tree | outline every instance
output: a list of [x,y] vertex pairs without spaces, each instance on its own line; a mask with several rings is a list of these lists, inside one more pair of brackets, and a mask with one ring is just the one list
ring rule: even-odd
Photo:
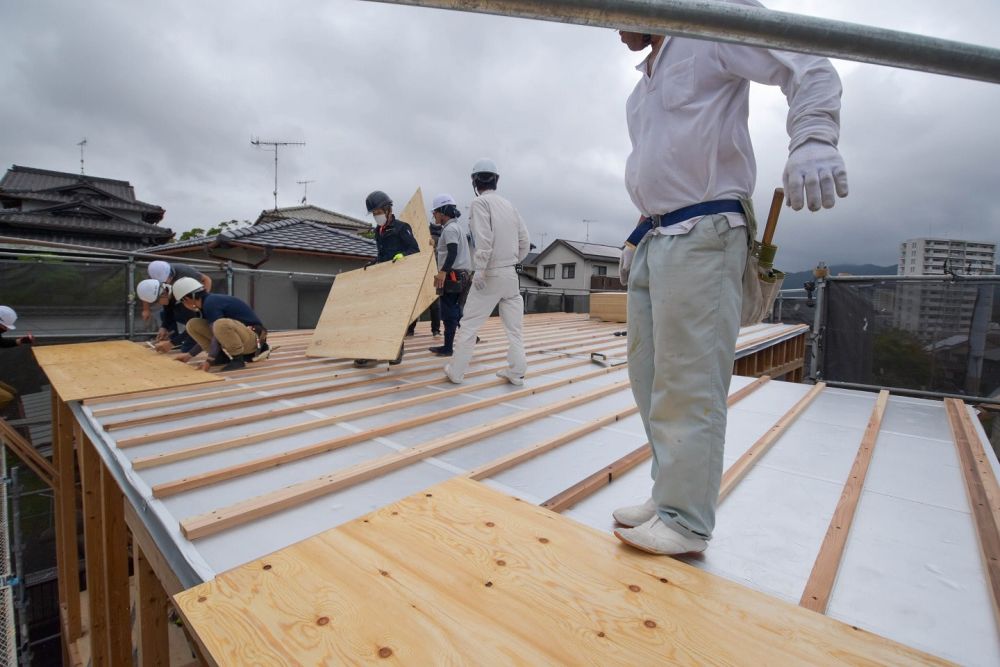
[[233,219],[228,221],[224,221],[215,226],[209,228],[207,232],[202,228],[193,228],[183,233],[179,238],[180,241],[215,236],[228,230],[242,228],[251,224],[247,219],[240,221]]

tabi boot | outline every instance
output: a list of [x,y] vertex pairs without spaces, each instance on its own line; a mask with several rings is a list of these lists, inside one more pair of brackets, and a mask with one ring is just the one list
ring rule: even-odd
[[635,527],[648,521],[656,515],[657,506],[651,498],[641,504],[618,508],[612,512],[613,517],[617,523],[629,527]]
[[660,520],[659,516],[655,516],[651,519],[637,527],[616,529],[613,534],[623,542],[633,547],[649,553],[660,555],[675,555],[704,552],[707,548],[707,541],[699,538],[692,538],[684,536],[669,527]]

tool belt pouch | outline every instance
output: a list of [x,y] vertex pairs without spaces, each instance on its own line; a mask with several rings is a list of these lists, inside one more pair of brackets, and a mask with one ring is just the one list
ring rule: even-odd
[[752,204],[748,198],[742,201],[747,224],[748,240],[748,254],[743,277],[742,302],[740,327],[744,327],[759,323],[772,312],[774,302],[781,288],[785,274],[775,269],[761,269],[761,262],[769,266],[773,260],[773,247],[765,249],[756,240],[757,226]]
[[465,271],[450,271],[446,274],[444,284],[442,289],[442,293],[449,294],[460,294],[471,285],[471,276],[469,272]]

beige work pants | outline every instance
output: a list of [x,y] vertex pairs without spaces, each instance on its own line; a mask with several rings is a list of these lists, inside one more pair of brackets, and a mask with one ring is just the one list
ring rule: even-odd
[[255,333],[241,322],[227,318],[218,319],[212,326],[204,318],[193,318],[186,323],[186,330],[207,353],[213,338],[217,339],[221,347],[229,357],[234,359],[243,354],[252,354],[257,352],[257,343]]

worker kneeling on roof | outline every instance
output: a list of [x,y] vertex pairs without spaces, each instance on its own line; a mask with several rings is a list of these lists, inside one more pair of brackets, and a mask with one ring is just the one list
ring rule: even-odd
[[187,331],[207,353],[207,358],[200,366],[201,370],[207,370],[211,366],[223,364],[223,372],[244,368],[246,361],[253,361],[268,353],[269,347],[266,341],[267,332],[260,319],[246,303],[236,297],[206,292],[202,284],[193,278],[182,278],[173,283],[173,297],[189,310],[197,311],[200,316],[187,321]]

